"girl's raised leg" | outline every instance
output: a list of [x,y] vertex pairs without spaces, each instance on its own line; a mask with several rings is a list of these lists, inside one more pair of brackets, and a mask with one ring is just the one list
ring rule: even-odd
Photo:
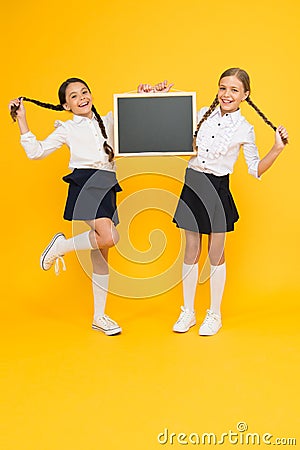
[[90,230],[66,240],[64,233],[57,233],[44,251],[41,257],[41,267],[45,270],[49,270],[55,263],[55,270],[58,275],[59,271],[59,261],[61,261],[65,271],[65,266],[63,256],[70,251],[79,250],[91,250],[91,257],[93,268],[92,281],[94,300],[94,317],[92,327],[103,332],[108,335],[118,334],[122,331],[118,324],[105,314],[105,310],[108,288],[109,279],[108,260],[108,249],[116,244],[119,239],[119,235],[112,221],[108,218],[99,218],[86,223],[92,228]]
[[100,248],[100,249],[112,247],[119,241],[119,235],[112,221],[108,218],[99,218],[91,221],[86,221],[91,228],[91,231],[87,231],[83,233],[67,239],[63,233],[57,233],[52,239],[42,254],[40,260],[40,265],[43,270],[49,270],[55,263],[55,272],[59,274],[59,261],[61,261],[65,271],[65,266],[63,256],[70,251],[79,250],[90,250]]

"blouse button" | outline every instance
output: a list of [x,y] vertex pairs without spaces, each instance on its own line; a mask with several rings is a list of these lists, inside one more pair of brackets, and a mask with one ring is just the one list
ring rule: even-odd
[[205,162],[206,161],[202,161],[203,165]]
[[214,138],[214,136],[211,137]]
[[206,149],[206,152],[210,151],[208,150],[210,149]]
[[219,126],[222,124],[218,123],[218,127]]

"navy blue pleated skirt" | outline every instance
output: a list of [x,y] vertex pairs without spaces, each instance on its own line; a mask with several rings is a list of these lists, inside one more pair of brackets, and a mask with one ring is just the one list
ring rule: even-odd
[[220,233],[234,231],[234,223],[240,218],[233,198],[229,188],[229,175],[221,176],[217,176],[187,168],[185,177],[185,181],[173,220],[179,228],[203,234]]
[[119,222],[118,213],[116,203],[116,193],[122,190],[117,180],[115,172],[95,169],[74,169],[73,172],[63,177],[63,180],[69,184],[68,195],[66,202],[64,214],[64,219],[71,221],[74,220],[83,220],[83,221],[106,217],[111,219],[116,226]]

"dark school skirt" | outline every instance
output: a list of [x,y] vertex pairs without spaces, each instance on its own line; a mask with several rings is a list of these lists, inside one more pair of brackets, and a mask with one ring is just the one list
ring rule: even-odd
[[63,177],[64,181],[69,184],[68,195],[66,202],[64,213],[64,219],[71,221],[74,220],[83,220],[83,221],[106,217],[111,219],[116,226],[119,222],[119,219],[116,204],[116,193],[122,190],[116,178],[115,172],[95,169],[74,169],[73,172]]
[[236,206],[229,188],[229,175],[221,176],[217,176],[187,168],[185,176],[185,181],[173,220],[179,228],[181,228],[203,234],[220,233],[234,231],[234,223],[239,219],[239,215]]

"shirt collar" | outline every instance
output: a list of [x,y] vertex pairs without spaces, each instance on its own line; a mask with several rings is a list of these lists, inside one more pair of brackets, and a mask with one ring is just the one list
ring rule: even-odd
[[80,123],[87,120],[93,120],[95,117],[94,112],[93,115],[91,119],[88,118],[83,116],[75,115],[74,113],[73,118],[73,120],[74,122],[79,124]]
[[[241,117],[241,112],[239,108],[237,111],[230,113],[225,113],[225,115],[223,117],[229,117],[234,125]],[[218,116],[220,118],[222,117],[221,114],[221,110],[219,105],[211,114],[210,117]]]

